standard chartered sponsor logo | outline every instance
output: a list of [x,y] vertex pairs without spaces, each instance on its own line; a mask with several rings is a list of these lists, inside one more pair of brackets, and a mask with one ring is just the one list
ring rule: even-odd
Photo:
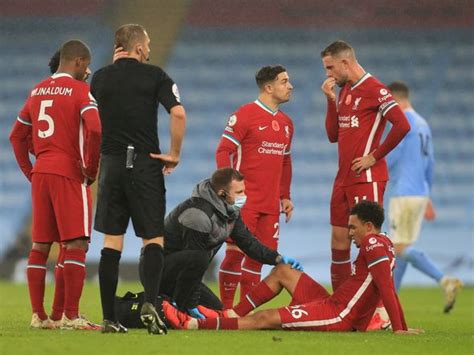
[[339,126],[340,128],[344,128],[359,127],[359,120],[357,116],[353,115],[353,116],[348,115],[346,116],[338,116],[339,122]]
[[261,145],[258,149],[258,153],[262,154],[279,155],[283,155],[285,150],[287,146],[287,144],[275,142],[271,142],[263,141]]

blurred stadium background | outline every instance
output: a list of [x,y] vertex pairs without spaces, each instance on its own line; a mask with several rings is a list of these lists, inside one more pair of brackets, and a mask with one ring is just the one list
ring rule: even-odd
[[[92,70],[111,62],[114,30],[122,23],[140,23],[146,27],[151,38],[151,62],[163,67],[178,84],[188,116],[188,126],[181,163],[176,171],[167,178],[167,211],[189,195],[196,182],[208,176],[215,168],[214,151],[229,115],[239,106],[254,99],[258,93],[253,79],[256,70],[263,65],[280,63],[286,67],[295,88],[292,100],[282,107],[295,121],[292,195],[296,208],[293,221],[282,226],[280,246],[282,252],[302,260],[307,271],[320,281],[329,283],[329,198],[337,164],[336,146],[327,141],[324,130],[325,100],[319,89],[325,76],[318,53],[333,40],[343,39],[352,44],[363,67],[387,84],[394,80],[404,80],[411,86],[414,108],[427,118],[432,127],[437,161],[433,199],[438,215],[436,221],[424,224],[419,245],[448,273],[461,277],[467,283],[473,284],[474,163],[473,159],[474,117],[472,112],[474,97],[474,21],[474,2],[467,0],[400,0],[396,2],[370,0],[329,2],[321,0],[219,0],[151,0],[135,1],[103,0],[0,0],[0,42],[2,46],[0,57],[0,277],[21,280],[30,243],[31,204],[29,184],[17,166],[8,139],[9,131],[32,85],[49,74],[47,65],[51,56],[66,39],[80,38],[90,45],[93,55]],[[130,228],[122,260],[132,267],[137,259],[140,243]],[[103,237],[94,232],[88,257],[90,277],[94,277]],[[168,116],[161,108],[159,125],[162,150],[167,150]],[[406,284],[430,284],[431,280],[410,268],[405,278]],[[136,275],[135,268],[130,268],[129,278]]]

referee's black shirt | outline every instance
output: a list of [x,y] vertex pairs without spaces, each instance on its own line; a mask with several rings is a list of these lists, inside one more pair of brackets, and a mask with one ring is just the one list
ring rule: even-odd
[[163,105],[169,113],[172,107],[180,104],[179,92],[175,83],[161,68],[153,65],[141,63],[137,60],[132,58],[118,59],[114,64],[109,65],[96,71],[91,81],[91,92],[97,101],[102,125],[102,139],[101,154],[124,154],[129,144],[134,145],[136,153],[160,153],[158,135],[157,113],[159,102]]

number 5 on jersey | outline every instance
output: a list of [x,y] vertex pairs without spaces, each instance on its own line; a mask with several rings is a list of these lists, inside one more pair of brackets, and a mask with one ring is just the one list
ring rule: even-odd
[[46,121],[49,127],[45,130],[38,130],[38,137],[43,138],[47,138],[53,135],[55,126],[54,127],[54,122],[52,117],[46,113],[46,109],[53,106],[53,100],[43,100],[40,104],[40,109],[38,119],[38,121]]

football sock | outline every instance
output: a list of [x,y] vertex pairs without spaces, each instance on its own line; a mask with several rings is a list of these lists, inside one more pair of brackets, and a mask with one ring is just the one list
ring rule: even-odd
[[86,275],[85,264],[86,253],[84,249],[75,248],[73,249],[66,249],[64,261],[64,287],[65,291],[64,312],[68,319],[76,319],[79,315],[79,303],[83,288],[85,276]]
[[334,293],[340,285],[350,276],[351,272],[351,268],[350,249],[344,250],[331,249],[332,256],[331,271],[331,280],[333,291]]
[[224,307],[224,309],[232,308],[235,294],[238,285],[241,277],[241,265],[244,254],[237,250],[228,249],[230,250],[226,250],[225,256],[221,264],[219,272],[219,287],[221,300]]
[[439,282],[443,276],[443,272],[431,261],[425,253],[412,247],[407,247],[400,256],[411,264],[417,269],[421,271],[421,272]]
[[221,330],[237,330],[238,328],[238,318],[207,318],[205,319],[198,319],[198,329]]
[[37,313],[39,317],[43,320],[47,319],[47,315],[44,308],[45,278],[46,274],[46,264],[49,255],[33,248],[29,254],[27,269],[27,276],[30,298],[33,313]]
[[64,299],[65,295],[64,282],[64,260],[66,248],[60,245],[57,261],[55,268],[54,276],[55,280],[55,290],[53,304],[52,308],[51,319],[56,321],[61,319],[64,311]]
[[143,251],[143,257],[140,262],[144,265],[140,266],[139,264],[139,268],[143,267],[143,277],[144,281],[143,285],[144,289],[145,297],[144,301],[155,305],[159,290],[164,263],[163,248],[158,244],[148,244]]
[[241,317],[245,316],[251,311],[274,297],[275,292],[269,288],[269,287],[264,280],[255,286],[233,309],[235,313]]
[[99,264],[99,275],[100,293],[103,317],[104,320],[108,320],[114,322],[116,321],[115,310],[115,296],[117,288],[119,272],[119,263],[121,256],[121,252],[117,250],[109,248],[103,248],[101,252],[101,258]]
[[259,283],[261,278],[261,274],[262,264],[246,256],[243,260],[242,265],[242,273],[240,283],[240,301],[244,300],[245,296]]
[[403,277],[406,271],[408,265],[407,261],[403,258],[397,255],[396,259],[396,263],[393,272],[394,285],[397,292],[400,288]]

